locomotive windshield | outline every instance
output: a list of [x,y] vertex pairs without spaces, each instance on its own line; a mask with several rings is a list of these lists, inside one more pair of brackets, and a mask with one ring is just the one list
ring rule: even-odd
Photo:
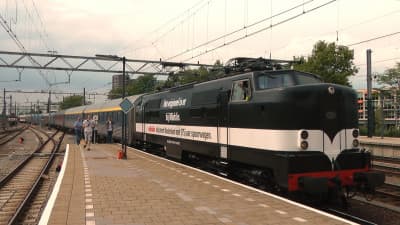
[[317,83],[322,83],[322,81],[317,77],[311,74],[304,73],[296,71],[286,71],[284,72],[261,72],[257,74],[256,82],[257,88],[262,90],[267,89],[287,87],[298,85],[312,84]]

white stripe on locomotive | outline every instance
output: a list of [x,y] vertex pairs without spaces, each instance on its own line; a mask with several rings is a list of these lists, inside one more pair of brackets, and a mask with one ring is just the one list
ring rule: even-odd
[[[142,123],[136,123],[136,132],[140,132],[144,131],[146,134],[159,135],[173,138],[191,140],[225,145],[227,144],[237,146],[260,149],[266,149],[276,151],[301,151],[300,144],[302,140],[300,136],[301,130],[282,130],[260,129],[235,128],[195,126],[161,124],[154,124],[146,123],[144,127]],[[354,138],[352,136],[353,129],[344,129],[337,133],[332,142],[327,135],[320,130],[307,130],[309,136],[306,140],[309,145],[306,151],[321,151],[321,148],[330,159],[335,159],[340,152],[345,149],[351,149]],[[229,136],[226,135],[228,131]]]

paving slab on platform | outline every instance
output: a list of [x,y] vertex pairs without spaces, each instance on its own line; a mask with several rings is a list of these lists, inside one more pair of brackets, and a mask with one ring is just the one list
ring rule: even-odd
[[51,214],[49,224],[85,224],[108,225],[126,224],[133,225],[170,225],[235,224],[242,225],[263,224],[351,224],[350,222],[271,195],[219,177],[154,156],[138,150],[128,149],[128,160],[117,160],[117,153],[120,148],[120,145],[102,144],[91,145],[91,151],[87,151],[82,148],[72,144],[69,150],[68,161],[66,171],[55,205]]
[[360,136],[359,139],[361,142],[362,143],[369,144],[382,145],[386,145],[391,146],[400,147],[400,138],[386,137],[382,138],[377,136],[369,138],[365,136]]

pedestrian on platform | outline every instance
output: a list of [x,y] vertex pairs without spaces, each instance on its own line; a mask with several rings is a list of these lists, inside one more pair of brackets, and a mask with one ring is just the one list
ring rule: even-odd
[[78,117],[76,121],[75,120],[73,127],[74,125],[75,136],[75,140],[77,145],[81,144],[80,143],[81,138],[82,140],[82,127],[83,125],[80,117]]
[[91,118],[89,114],[87,118],[87,119],[83,121],[84,134],[85,138],[85,143],[84,148],[88,147],[87,148],[87,150],[90,151],[90,147],[92,136],[92,125],[94,122]]
[[95,118],[95,115],[92,119],[91,127],[92,129],[92,143],[95,144],[96,144],[97,130],[97,125],[96,127],[97,123],[97,115]]
[[107,136],[107,143],[112,143],[113,127],[113,123],[110,116],[109,118],[108,116],[108,121],[106,122]]

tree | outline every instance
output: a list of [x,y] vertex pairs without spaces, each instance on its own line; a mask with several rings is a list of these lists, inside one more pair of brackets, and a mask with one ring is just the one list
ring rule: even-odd
[[60,109],[66,109],[74,107],[83,105],[83,96],[78,95],[74,95],[74,96],[65,97],[63,101],[60,105]]
[[[154,76],[152,75],[146,75],[136,78],[138,79],[132,80],[126,86],[126,94],[127,96],[145,93],[154,91],[156,87],[156,80]],[[108,98],[111,99],[121,98],[122,94],[122,88],[115,88],[117,89],[112,89],[108,94]]]
[[224,72],[222,63],[218,59],[214,64],[213,68],[209,69],[205,68],[206,67],[201,67],[197,69],[192,69],[181,71],[177,73],[171,74],[168,78],[168,79],[164,84],[164,88],[169,88],[194,82],[202,82],[219,78],[224,76],[225,74]]
[[117,88],[115,89],[111,89],[109,93],[108,94],[108,98],[111,99],[121,98],[122,90],[121,88]]
[[358,71],[353,62],[354,56],[353,50],[349,50],[347,46],[337,45],[333,42],[331,43],[327,43],[323,41],[319,41],[314,45],[311,56],[308,56],[307,59],[303,56],[294,58],[302,63],[294,66],[295,69],[306,72],[309,72],[320,76],[325,82],[346,85],[350,86],[349,82],[348,77],[355,74]]
[[[214,65],[214,67],[210,70],[204,67],[201,67],[197,69],[190,69],[178,72],[179,73],[171,73],[168,78],[164,83],[157,82],[153,75],[147,75],[141,76],[135,80],[129,83],[126,88],[128,96],[133,95],[152,92],[158,90],[169,88],[194,82],[200,82],[215,79],[224,76],[223,67],[221,61],[217,60]],[[108,98],[111,99],[120,98],[122,93],[121,87],[116,89],[112,89],[108,94]]]
[[397,62],[395,67],[385,70],[384,73],[376,75],[378,83],[382,85],[386,86],[392,89],[399,90],[400,86],[400,62]]
[[134,95],[151,92],[155,90],[156,82],[156,80],[154,76],[152,75],[143,75],[132,81],[132,82],[127,88],[127,94],[130,95]]

